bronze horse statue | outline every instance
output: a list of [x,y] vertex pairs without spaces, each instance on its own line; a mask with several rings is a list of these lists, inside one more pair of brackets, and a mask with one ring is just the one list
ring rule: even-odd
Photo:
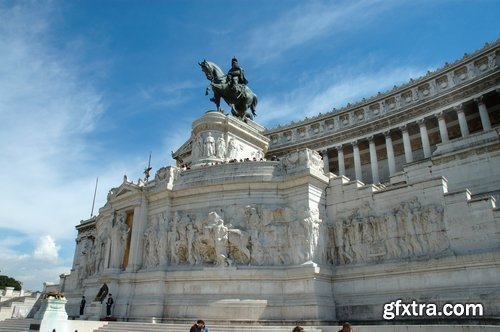
[[238,117],[243,120],[247,118],[252,119],[256,115],[257,97],[246,85],[240,84],[232,84],[222,70],[214,63],[204,60],[203,62],[199,63],[208,80],[211,82],[206,89],[205,95],[208,95],[211,88],[214,95],[210,100],[214,102],[217,107],[217,111],[221,111],[220,102],[221,97],[225,100],[227,104],[231,106],[231,111],[232,115]]

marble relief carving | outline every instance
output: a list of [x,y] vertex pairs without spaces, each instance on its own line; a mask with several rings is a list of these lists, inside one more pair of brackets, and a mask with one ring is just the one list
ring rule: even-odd
[[378,262],[386,260],[401,259],[426,255],[431,256],[441,253],[449,248],[449,243],[443,221],[443,208],[438,205],[430,205],[422,206],[416,197],[409,201],[402,202],[384,213],[374,213],[372,208],[367,204],[355,210],[345,217],[335,221],[330,228],[330,246],[329,261],[336,265]]
[[150,218],[144,236],[143,269],[155,269],[159,267],[181,265],[200,265],[229,266],[237,264],[250,265],[280,265],[299,264],[313,259],[319,242],[319,228],[321,223],[318,210],[303,209],[298,211],[288,208],[265,209],[255,206],[243,206],[231,211],[234,224],[222,218],[224,211],[211,211],[206,214],[185,212],[175,212],[172,220],[166,220],[162,214]]

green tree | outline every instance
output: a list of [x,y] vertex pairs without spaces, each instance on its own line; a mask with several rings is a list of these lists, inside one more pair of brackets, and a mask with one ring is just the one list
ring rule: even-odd
[[21,282],[18,281],[11,277],[9,277],[5,275],[0,275],[0,289],[4,289],[7,287],[14,287],[15,290],[21,290],[22,288]]

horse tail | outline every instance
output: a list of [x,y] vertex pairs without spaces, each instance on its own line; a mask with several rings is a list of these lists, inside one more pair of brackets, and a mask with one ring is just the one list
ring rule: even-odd
[[257,95],[254,94],[252,102],[250,107],[252,112],[255,117],[256,115],[256,109],[258,101]]

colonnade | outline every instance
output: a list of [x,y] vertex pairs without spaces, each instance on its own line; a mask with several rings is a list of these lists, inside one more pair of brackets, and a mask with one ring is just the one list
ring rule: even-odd
[[[445,119],[446,111],[439,112],[416,120],[412,122],[408,122],[396,128],[388,130],[355,140],[322,150],[325,168],[325,172],[329,172],[330,161],[328,157],[328,153],[331,148],[337,149],[338,163],[338,175],[346,175],[345,156],[345,148],[350,145],[352,149],[354,164],[354,174],[356,180],[363,181],[361,158],[359,146],[362,141],[367,140],[369,148],[370,166],[373,184],[380,183],[379,170],[379,163],[375,141],[375,137],[379,135],[383,135],[385,139],[385,143],[389,176],[395,175],[397,171],[396,166],[396,159],[392,137],[393,134],[398,131],[401,133],[404,151],[404,159],[405,163],[410,163],[414,161],[414,151],[412,151],[411,140],[408,128],[409,125],[418,124],[420,139],[424,158],[430,158],[432,154],[432,150],[428,132],[427,124],[433,115],[437,119],[438,125],[439,135],[441,143],[449,142],[448,127]],[[487,108],[484,102],[483,96],[474,99],[483,129],[483,131],[489,131],[492,127]],[[464,103],[452,108],[451,112],[455,112],[460,130],[461,137],[466,137],[470,135],[469,127],[464,110]]]

